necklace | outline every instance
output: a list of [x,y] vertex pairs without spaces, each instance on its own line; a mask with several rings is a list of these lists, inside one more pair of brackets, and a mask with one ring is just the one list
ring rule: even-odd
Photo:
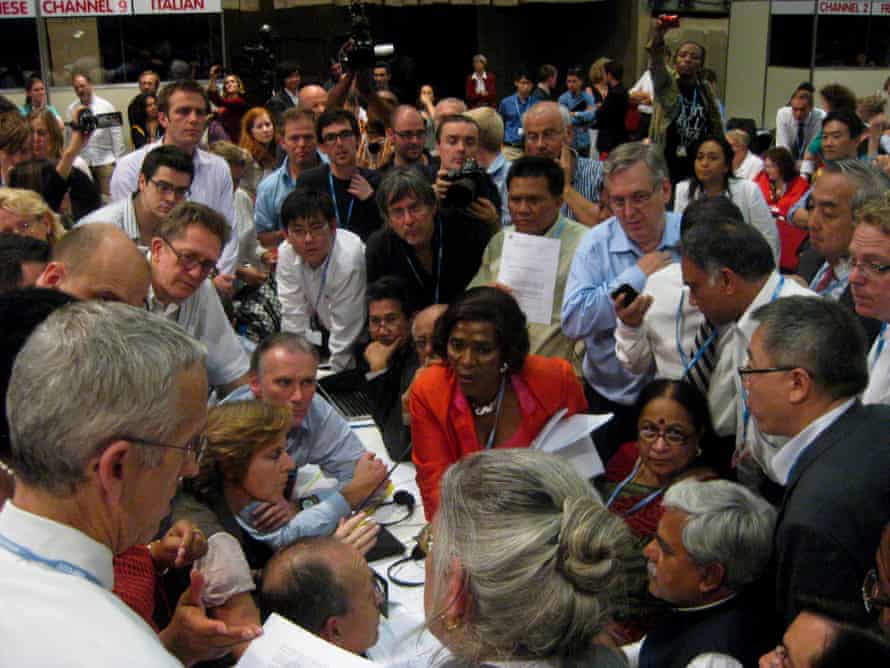
[[497,394],[489,403],[479,406],[473,406],[472,409],[474,414],[478,417],[484,416],[490,414],[494,412],[498,397]]

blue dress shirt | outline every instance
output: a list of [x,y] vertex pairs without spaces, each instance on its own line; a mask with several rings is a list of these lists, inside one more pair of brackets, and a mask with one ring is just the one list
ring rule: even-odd
[[558,99],[559,104],[565,107],[571,112],[575,108],[589,105],[592,109],[588,111],[580,111],[572,114],[572,123],[574,127],[574,136],[572,145],[576,150],[585,151],[590,145],[590,137],[587,130],[596,118],[596,106],[593,97],[588,93],[583,91],[577,96],[566,90]]
[[522,117],[527,111],[537,100],[531,97],[527,98],[525,102],[520,101],[518,94],[514,94],[503,99],[498,108],[498,112],[501,116],[504,122],[505,128],[504,143],[511,146],[521,146],[522,140]]

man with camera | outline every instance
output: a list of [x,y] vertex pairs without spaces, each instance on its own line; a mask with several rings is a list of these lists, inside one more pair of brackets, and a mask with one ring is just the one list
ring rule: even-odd
[[[78,99],[71,103],[66,111],[69,122],[74,121],[76,126],[89,133],[89,139],[81,154],[89,166],[95,181],[100,187],[102,194],[106,197],[110,196],[110,182],[117,159],[125,154],[125,146],[121,129],[121,119],[119,114],[115,117],[108,115],[117,113],[113,105],[108,101],[94,94],[90,76],[84,73],[76,73],[72,79],[72,85]],[[90,113],[81,112],[75,120],[76,111],[81,105],[87,108]]]
[[486,171],[477,165],[476,160],[479,144],[480,127],[476,121],[464,115],[449,115],[441,119],[436,132],[438,154],[440,162],[427,168],[427,175],[434,184],[434,189],[444,210],[458,210],[488,226],[494,234],[500,227],[501,199],[496,185]]

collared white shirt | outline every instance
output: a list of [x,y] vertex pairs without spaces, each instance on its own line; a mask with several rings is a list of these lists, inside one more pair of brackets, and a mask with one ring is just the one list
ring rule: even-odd
[[[646,69],[634,85],[630,90],[629,93],[633,93],[641,91],[649,94],[654,101],[654,87],[650,69],[647,67]],[[637,108],[640,114],[652,114],[654,110],[652,105],[639,104]]]
[[856,401],[855,397],[847,400],[839,406],[824,414],[812,422],[796,435],[786,442],[774,456],[771,463],[772,469],[778,482],[784,486],[788,484],[791,471],[798,460],[808,447]]
[[229,384],[246,374],[249,369],[249,359],[226,315],[215,288],[210,280],[204,280],[196,291],[180,304],[172,303],[164,305],[156,297],[152,286],[149,287],[148,310],[177,323],[190,335],[202,343],[208,349],[205,361],[209,385],[214,386]]
[[890,332],[885,322],[868,355],[869,372],[869,382],[862,398],[864,404],[885,404],[890,405]]
[[762,171],[764,163],[761,158],[749,150],[744,159],[734,173],[736,178],[746,180],[752,180]]
[[722,334],[718,349],[718,359],[709,387],[708,400],[715,431],[722,436],[736,433],[736,458],[750,457],[771,479],[776,480],[770,466],[774,454],[785,440],[777,437],[767,438],[757,427],[756,420],[746,414],[743,389],[737,368],[745,363],[751,338],[759,325],[753,314],[760,306],[770,303],[775,298],[794,296],[816,296],[812,291],[787,278],[782,283],[781,289],[777,289],[782,279],[777,272],[773,272],[737,322],[726,326],[726,333]]
[[[101,166],[115,163],[117,159],[124,155],[126,149],[124,144],[121,126],[94,130],[80,154],[89,166]],[[110,102],[94,94],[88,108],[95,114],[114,113],[116,110]],[[75,110],[84,105],[77,99],[67,107],[67,117],[69,121],[73,120]]]
[[0,512],[0,536],[48,560],[64,560],[86,571],[99,580],[101,586],[81,576],[58,571],[47,565],[18,556],[0,547],[0,589],[3,593],[3,605],[0,609],[0,642],[3,646],[2,661],[3,666],[62,666],[78,668],[116,668],[124,665],[137,668],[165,668],[180,667],[181,663],[166,651],[153,629],[111,591],[114,579],[111,549],[74,528],[22,510],[9,499]]
[[[793,155],[793,149],[797,140],[797,131],[798,123],[794,120],[791,106],[786,106],[779,109],[776,116],[776,146],[785,148],[791,151],[795,160],[800,160],[803,156]],[[820,131],[822,126],[822,122],[826,114],[822,109],[813,108],[804,124],[804,142],[807,147]]]
[[365,245],[356,234],[340,228],[335,235],[328,261],[313,269],[298,256],[289,242],[285,241],[280,244],[277,274],[278,293],[282,317],[282,331],[293,332],[306,336],[310,329],[310,320],[316,308],[319,321],[329,332],[330,363],[335,372],[350,368],[353,360],[351,347],[361,333],[366,317],[365,291],[366,281]]
[[[234,193],[230,170],[226,162],[220,157],[197,148],[192,156],[195,170],[190,190],[190,201],[204,204],[224,216],[229,224],[229,241],[225,245],[217,265],[221,273],[235,274],[239,248],[238,236],[234,229],[235,216],[234,201]],[[128,198],[138,191],[138,178],[146,153],[163,144],[162,140],[145,146],[123,157],[115,167],[110,186],[112,201]]]
[[[852,268],[849,258],[845,258],[838,261],[834,268],[835,277],[823,291],[816,293],[823,297],[829,298],[838,302],[849,284],[849,278]],[[822,265],[813,278],[809,286],[814,291],[830,267],[826,260]]]
[[298,93],[293,93],[285,87],[283,87],[282,90],[285,93],[295,106],[299,106],[299,97]]
[[134,195],[130,197],[115,201],[100,208],[83,217],[76,223],[75,227],[81,227],[88,224],[103,223],[114,225],[123,231],[137,246],[143,254],[150,249],[140,243],[141,233],[136,217],[133,199]]

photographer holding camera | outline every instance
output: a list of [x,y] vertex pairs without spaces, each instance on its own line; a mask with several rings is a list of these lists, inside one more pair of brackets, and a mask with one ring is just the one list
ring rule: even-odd
[[476,157],[479,146],[479,125],[475,120],[463,115],[450,115],[440,119],[436,135],[440,164],[430,166],[426,171],[428,177],[433,181],[436,194],[444,210],[459,210],[488,226],[493,234],[500,229],[501,210],[501,199],[496,185],[486,171],[477,165]]

